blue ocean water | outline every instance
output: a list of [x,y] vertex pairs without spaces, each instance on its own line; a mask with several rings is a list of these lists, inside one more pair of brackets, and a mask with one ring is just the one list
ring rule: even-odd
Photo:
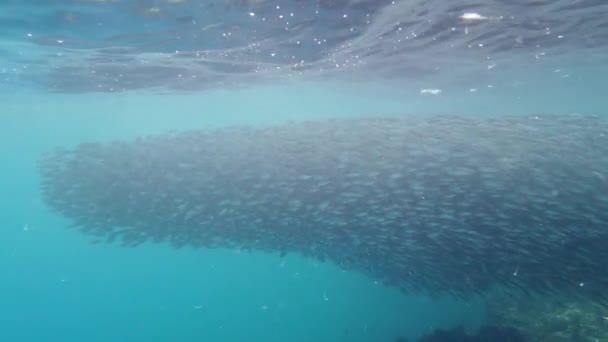
[[379,105],[389,112],[405,109],[404,103],[388,99],[381,101],[363,100],[355,93],[341,92],[332,87],[312,84],[285,89],[268,88],[237,91],[219,91],[206,94],[169,96],[133,95],[56,95],[19,93],[2,100],[10,110],[3,113],[1,140],[3,167],[2,188],[6,195],[2,197],[2,261],[0,265],[3,276],[0,290],[4,311],[2,315],[2,339],[26,341],[44,340],[61,341],[201,341],[312,341],[364,341],[389,340],[400,335],[417,335],[434,327],[455,325],[462,321],[471,326],[478,324],[481,307],[474,302],[462,303],[449,298],[432,299],[407,296],[354,272],[345,272],[333,265],[292,255],[286,257],[229,250],[176,250],[164,245],[147,245],[132,249],[116,246],[96,245],[67,227],[69,221],[49,211],[41,200],[36,166],[39,156],[54,146],[71,146],[83,141],[109,141],[177,129],[203,128],[244,122],[253,124],[316,117],[365,114],[378,111]]
[[[118,63],[93,61],[92,51],[129,46],[129,41],[116,44],[106,36],[125,34],[148,21],[153,23],[147,30],[152,47],[161,28],[174,24],[155,16],[170,6],[180,6],[188,1],[131,1],[136,12],[119,12],[122,1],[56,1],[51,5],[38,1],[6,1],[0,14],[0,72],[0,190],[0,341],[393,341],[399,336],[416,338],[437,328],[463,325],[472,329],[484,323],[484,306],[481,299],[459,300],[446,295],[433,298],[400,292],[356,272],[342,270],[334,264],[290,254],[285,257],[274,254],[218,249],[175,249],[163,244],[145,244],[136,248],[91,243],[91,239],[69,228],[69,219],[49,210],[41,196],[37,163],[41,156],[57,147],[72,147],[87,141],[106,142],[164,132],[236,125],[276,124],[290,121],[382,115],[459,114],[473,115],[532,114],[605,114],[608,70],[600,33],[594,32],[596,46],[585,47],[572,44],[566,53],[557,48],[501,51],[497,61],[459,56],[441,56],[441,71],[428,76],[372,77],[375,68],[347,71],[338,75],[316,71],[296,77],[277,77],[266,70],[271,62],[258,61],[264,78],[228,70],[220,81],[217,70],[209,70],[209,84],[196,84],[186,91],[167,77],[146,69],[130,76],[138,81],[118,83],[114,90],[106,84],[111,77],[128,79],[132,61]],[[244,1],[225,11],[225,17],[241,12],[250,17],[261,17],[256,6],[291,7],[296,14],[306,6],[297,1]],[[333,49],[366,37],[362,35],[347,36],[329,20],[314,23],[297,37],[318,34],[324,30],[339,30]],[[204,39],[182,42],[172,36],[157,43],[170,53],[204,43]],[[280,37],[271,43],[259,36],[259,48],[293,53],[275,29],[264,33]],[[336,54],[328,50],[310,50],[307,56],[320,71]],[[357,11],[369,12],[382,28],[381,4],[354,0]],[[428,67],[421,51],[409,58],[407,50],[389,62]],[[493,17],[500,7],[491,0],[483,7],[466,6],[454,13],[480,12]],[[203,46],[213,54],[232,53],[242,41],[224,45],[217,43]],[[334,13],[348,7],[349,1],[321,2],[320,12]],[[134,59],[149,57],[159,51],[139,49],[142,37],[135,37],[135,52],[123,53]],[[184,9],[166,15],[184,21],[196,21],[197,14]],[[88,31],[78,31],[89,21],[107,17],[103,29],[90,26]],[[446,16],[443,6],[429,7],[430,16],[439,21]],[[90,68],[106,68],[104,77],[86,76]],[[549,10],[546,24],[562,27],[558,17],[552,22]],[[245,59],[249,66],[249,56],[233,54],[230,61]],[[229,32],[228,19],[219,19],[223,31]],[[194,25],[207,34],[212,24]],[[601,2],[589,12],[608,10]],[[440,49],[436,47],[425,51],[434,58]],[[64,46],[80,38],[87,43]],[[586,30],[570,32],[584,38]],[[422,90],[441,90],[434,95]],[[55,60],[69,57],[67,64]],[[311,5],[311,14],[320,7]],[[461,65],[460,60],[477,66]]]

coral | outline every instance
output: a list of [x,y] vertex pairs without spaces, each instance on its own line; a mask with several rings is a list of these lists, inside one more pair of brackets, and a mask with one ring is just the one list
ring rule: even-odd
[[517,329],[509,327],[489,326],[490,325],[482,327],[475,335],[468,335],[462,327],[450,330],[445,330],[439,329],[428,335],[421,338],[418,342],[521,342],[525,341],[524,337]]
[[528,341],[549,342],[601,342],[608,341],[608,308],[593,302],[578,299],[560,300],[553,298],[540,298],[524,300],[514,300],[510,301],[505,298],[493,298],[489,303],[487,310],[489,319],[492,323],[509,325],[517,328],[526,336]]

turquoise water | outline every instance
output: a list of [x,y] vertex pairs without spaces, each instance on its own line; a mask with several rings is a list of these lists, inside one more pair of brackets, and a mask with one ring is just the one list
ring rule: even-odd
[[400,335],[416,336],[433,328],[464,323],[473,327],[478,324],[482,307],[474,301],[464,303],[448,298],[431,299],[405,295],[354,272],[345,272],[333,265],[292,255],[286,257],[229,250],[175,250],[165,245],[147,245],[132,249],[115,246],[95,245],[75,231],[66,228],[68,221],[49,211],[40,198],[36,162],[42,154],[57,146],[71,146],[83,141],[109,141],[177,129],[201,128],[239,123],[256,124],[294,119],[365,115],[369,113],[396,112],[407,109],[407,103],[395,99],[370,99],[359,96],[362,90],[342,91],[334,86],[309,85],[278,89],[270,88],[212,92],[205,94],[169,96],[131,95],[53,95],[21,93],[3,100],[10,110],[3,112],[1,139],[3,167],[1,207],[8,209],[2,211],[1,274],[5,275],[0,285],[3,310],[1,336],[3,340],[26,341],[286,341],[390,341]]
[[[90,239],[69,228],[69,220],[49,210],[40,195],[37,162],[41,156],[57,147],[72,147],[87,141],[105,142],[176,130],[201,129],[239,124],[264,125],[299,120],[386,115],[462,114],[467,115],[587,114],[605,115],[608,69],[600,49],[589,52],[577,52],[540,61],[529,59],[523,61],[504,59],[490,70],[484,61],[466,77],[450,69],[426,79],[411,78],[361,81],[292,79],[286,82],[254,82],[242,87],[223,87],[187,92],[135,89],[122,92],[54,92],[17,73],[3,72],[7,77],[0,84],[0,191],[0,341],[303,341],[394,341],[397,336],[416,338],[437,328],[462,325],[473,330],[484,322],[484,302],[478,298],[460,300],[445,296],[432,298],[399,292],[355,271],[343,271],[335,265],[290,254],[286,256],[234,250],[175,249],[163,244],[147,244],[134,248],[92,243]],[[420,89],[441,88],[441,95],[424,95]],[[21,51],[22,47],[6,43],[2,50]],[[14,62],[5,57],[6,65]]]
[[[2,227],[0,271],[3,276],[0,285],[2,304],[2,340],[25,341],[320,341],[392,341],[397,335],[414,337],[438,327],[451,327],[462,323],[471,328],[481,324],[483,307],[478,299],[464,302],[448,298],[428,298],[402,294],[355,272],[345,272],[333,265],[290,255],[286,257],[229,250],[175,250],[163,245],[146,245],[135,248],[90,244],[90,240],[67,228],[68,220],[48,211],[40,197],[36,164],[39,156],[57,146],[72,146],[83,141],[108,141],[179,129],[216,127],[238,123],[259,124],[301,119],[358,116],[392,113],[429,113],[454,111],[482,115],[509,113],[534,113],[543,110],[597,112],[604,104],[585,91],[590,83],[604,81],[588,78],[572,87],[560,87],[562,101],[535,102],[535,98],[543,95],[540,86],[535,92],[506,90],[488,99],[486,95],[421,98],[417,93],[403,94],[394,87],[366,86],[347,87],[334,84],[311,84],[277,88],[264,87],[241,90],[221,90],[200,94],[155,96],[146,94],[70,95],[18,92],[4,97],[0,138],[3,176],[0,180],[4,195],[0,198]],[[515,94],[521,94],[521,102],[509,101]]]

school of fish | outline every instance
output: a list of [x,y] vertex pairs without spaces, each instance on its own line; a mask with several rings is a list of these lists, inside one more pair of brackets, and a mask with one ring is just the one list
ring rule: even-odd
[[277,125],[240,126],[169,133],[110,143],[84,143],[74,148],[53,151],[40,160],[44,201],[53,209],[71,219],[75,228],[101,242],[134,246],[148,242],[170,243],[176,247],[224,248],[298,254],[335,263],[344,269],[363,272],[373,279],[408,293],[449,294],[463,298],[486,292],[496,286],[530,294],[564,293],[607,301],[608,284],[608,120],[601,117],[577,115],[544,115],[536,116],[483,116],[372,117],[293,122]]

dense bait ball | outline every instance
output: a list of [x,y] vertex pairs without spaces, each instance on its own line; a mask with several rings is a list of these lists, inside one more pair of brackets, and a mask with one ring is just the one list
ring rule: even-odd
[[41,161],[44,197],[50,206],[73,220],[79,230],[104,241],[119,241],[131,247],[148,241],[168,242],[177,247],[235,248],[286,253],[293,252],[336,263],[344,268],[361,271],[380,281],[408,292],[449,293],[460,297],[482,292],[497,284],[526,293],[562,292],[602,299],[608,286],[608,225],[608,122],[600,117],[560,116],[369,118],[292,123],[266,127],[241,127],[194,131],[146,137],[129,142],[83,144],[71,150],[52,152]]

